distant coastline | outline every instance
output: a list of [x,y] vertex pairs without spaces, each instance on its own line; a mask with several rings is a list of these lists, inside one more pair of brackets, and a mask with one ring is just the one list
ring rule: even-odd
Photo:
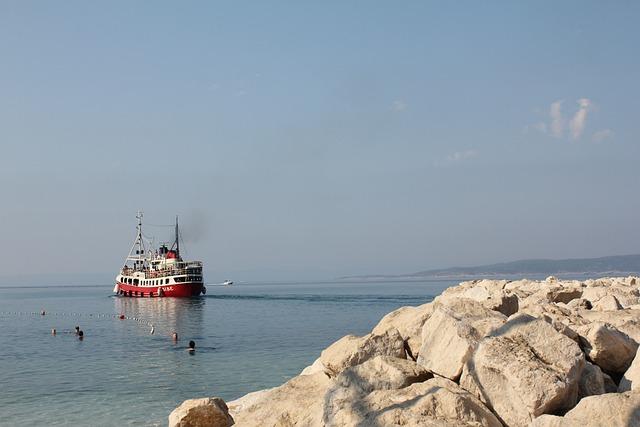
[[462,280],[476,278],[520,278],[526,276],[532,278],[544,277],[551,275],[568,277],[597,276],[614,276],[637,275],[640,271],[640,254],[629,255],[611,256],[592,258],[563,259],[559,260],[547,259],[531,259],[486,265],[427,270],[413,273],[394,275],[377,274],[344,276],[336,278],[337,281],[351,282],[366,281],[408,281],[431,280]]

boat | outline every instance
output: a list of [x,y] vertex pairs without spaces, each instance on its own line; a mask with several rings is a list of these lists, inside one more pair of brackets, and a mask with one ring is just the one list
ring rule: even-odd
[[230,280],[225,280],[223,283],[223,285],[228,286],[233,285],[234,282]]
[[161,244],[158,249],[153,249],[153,242],[144,237],[142,231],[142,211],[135,215],[138,221],[136,237],[122,268],[120,272],[116,277],[114,291],[117,295],[131,297],[191,297],[206,293],[202,273],[203,265],[202,261],[187,261],[182,258],[180,250],[180,238],[178,220],[176,215],[175,232],[175,240],[171,246],[167,243]]

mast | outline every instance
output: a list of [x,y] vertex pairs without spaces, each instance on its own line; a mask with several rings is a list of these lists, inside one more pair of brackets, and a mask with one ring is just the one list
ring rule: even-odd
[[128,261],[133,261],[133,271],[141,271],[144,269],[145,259],[146,261],[144,238],[142,234],[142,224],[143,212],[138,210],[136,217],[138,221],[136,228],[136,237],[125,261],[125,268]]
[[176,215],[175,234],[176,256],[177,255],[178,259],[180,257],[179,244],[179,231],[178,220],[178,216]]
[[137,238],[138,250],[138,254],[142,255],[144,252],[144,247],[142,241],[142,220],[143,214],[140,210],[136,216],[137,220],[138,218],[137,231]]

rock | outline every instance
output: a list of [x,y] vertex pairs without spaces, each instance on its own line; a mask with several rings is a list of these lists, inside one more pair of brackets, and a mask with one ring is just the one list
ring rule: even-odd
[[317,358],[312,365],[308,366],[305,368],[303,370],[299,375],[312,375],[319,372],[323,372],[323,374],[326,370],[320,358]]
[[572,300],[581,298],[583,294],[582,286],[580,282],[559,282],[561,283],[552,282],[548,283],[541,283],[539,289],[534,293],[521,300],[519,304],[521,308],[529,307],[549,303],[562,303],[567,304],[571,302]]
[[486,308],[480,303],[469,299],[460,298],[436,303],[434,311],[430,318],[424,323],[422,335],[422,345],[417,363],[430,371],[455,381],[460,377],[464,363],[471,355],[480,340],[490,332],[499,327],[506,321],[506,317],[500,313]]
[[525,313],[537,318],[544,320],[551,325],[559,332],[567,336],[577,342],[579,337],[575,329],[576,326],[585,324],[584,321],[563,303],[557,304],[543,301],[535,305],[529,305],[521,310],[520,313]]
[[323,373],[295,377],[279,387],[263,391],[253,396],[247,396],[229,403],[229,410],[238,426],[292,426],[296,425],[313,426],[318,426],[322,425],[324,398],[325,393],[331,383],[330,379]]
[[584,290],[582,297],[588,300],[594,305],[603,298],[614,296],[621,306],[621,307],[626,308],[632,305],[640,303],[640,290],[634,285],[630,285],[626,280],[610,279],[599,279],[590,286],[587,286]]
[[620,310],[623,308],[616,297],[613,295],[606,295],[593,304],[593,309],[599,311],[609,311]]
[[169,419],[169,427],[226,427],[234,425],[234,420],[229,414],[227,406],[222,398],[215,397],[211,398],[190,399],[185,401],[170,414]]
[[473,281],[464,282],[457,286],[445,290],[435,301],[442,303],[463,298],[470,299],[478,302],[488,309],[496,311],[508,316],[518,311],[518,296],[510,291],[506,291],[505,288],[509,282],[505,280],[475,280]]
[[607,323],[595,322],[587,325],[576,328],[579,334],[582,347],[587,357],[606,372],[623,373],[628,369],[635,356],[638,346],[638,344],[628,336]]
[[320,359],[326,370],[332,376],[336,376],[345,369],[362,363],[371,358],[380,355],[405,358],[404,341],[401,335],[394,327],[381,334],[369,334],[363,337],[358,337],[351,335],[346,336],[335,342],[321,353]]
[[608,374],[604,373],[603,374],[603,379],[604,383],[605,393],[616,393],[618,390],[618,386],[614,381]]
[[566,304],[567,308],[574,310],[580,309],[585,310],[591,310],[593,306],[592,307],[592,303],[588,300],[583,298],[578,298],[572,300]]
[[630,366],[625,373],[620,381],[618,388],[618,392],[623,392],[633,390],[640,390],[640,348],[636,353],[636,354]]
[[593,310],[587,311],[578,311],[578,315],[587,323],[592,323],[597,322],[606,323],[618,330],[626,334],[637,343],[640,343],[640,310],[636,310],[627,308],[626,309],[614,311],[597,311]]
[[397,329],[404,340],[408,356],[414,360],[418,357],[419,352],[421,345],[421,334],[423,325],[433,312],[433,303],[429,303],[414,307],[409,306],[400,308],[384,316],[372,331],[373,334],[381,335],[393,328]]
[[585,365],[584,355],[576,343],[567,337],[559,333],[550,325],[544,321],[525,314],[513,316],[501,327],[482,340],[474,355],[466,362],[460,383],[462,387],[478,397],[508,426],[526,426],[534,417],[547,413],[566,410],[574,406],[577,400],[579,380]]
[[356,390],[360,393],[369,393],[375,390],[379,390],[400,389],[416,382],[422,382],[434,377],[431,373],[414,362],[409,360],[386,356],[377,356],[361,364],[344,370],[342,373],[335,378],[335,386],[345,388],[352,388]]
[[587,362],[580,378],[578,395],[579,399],[587,396],[603,394],[606,393],[604,380],[604,376],[600,368],[596,365]]
[[627,427],[640,425],[640,393],[628,392],[623,393],[612,393],[595,396],[587,397],[581,400],[573,409],[566,413],[564,417],[548,415],[544,415],[536,419],[532,423],[530,427]]
[[453,382],[443,378],[433,378],[425,382],[417,383],[400,389],[380,390],[364,395],[352,395],[350,399],[335,400],[329,397],[330,403],[325,410],[324,423],[328,427],[339,426],[421,426],[434,427],[438,426],[501,427],[501,423],[479,400]]

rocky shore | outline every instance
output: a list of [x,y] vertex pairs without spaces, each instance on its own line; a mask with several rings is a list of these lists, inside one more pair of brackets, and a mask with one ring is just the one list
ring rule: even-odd
[[635,277],[569,281],[549,277],[543,281],[520,280],[516,281],[492,280],[468,281],[447,289],[432,302],[416,307],[402,307],[388,314],[365,336],[345,336],[324,350],[313,364],[281,386],[252,393],[227,403],[217,397],[188,400],[171,412],[169,426],[307,426],[442,426],[507,427],[528,426],[541,427],[640,426],[640,279]]

